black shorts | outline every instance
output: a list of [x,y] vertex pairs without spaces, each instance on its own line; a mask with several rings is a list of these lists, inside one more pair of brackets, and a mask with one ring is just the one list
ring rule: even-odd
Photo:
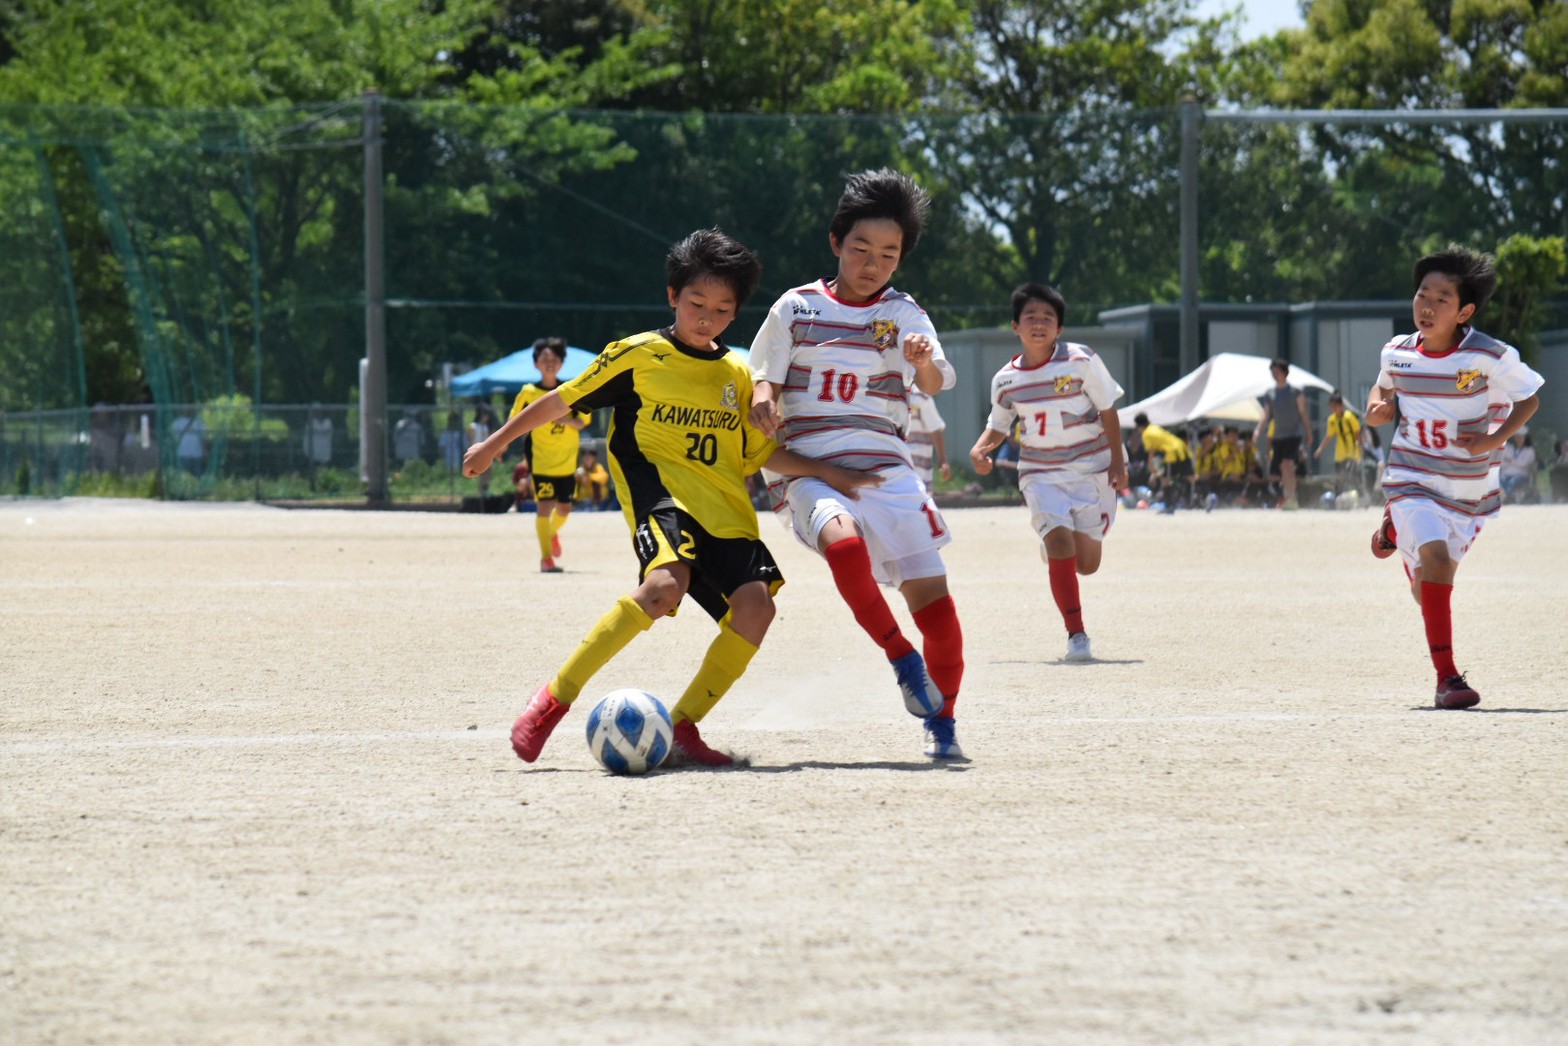
[[1271,461],[1276,463],[1288,460],[1294,461],[1299,457],[1303,436],[1293,436],[1274,439],[1271,442]]
[[667,503],[655,509],[640,520],[633,536],[633,544],[640,564],[639,581],[645,579],[650,569],[676,562],[685,563],[692,571],[687,594],[717,622],[729,612],[728,597],[745,584],[757,581],[765,582],[771,595],[784,583],[781,572],[766,546],[759,539],[739,538],[716,538],[710,535],[688,514]]
[[1174,479],[1189,478],[1194,475],[1194,464],[1190,457],[1177,461],[1165,460],[1164,467],[1166,475]]
[[552,501],[570,503],[575,502],[576,488],[576,475],[556,476],[535,475],[533,479],[536,501]]

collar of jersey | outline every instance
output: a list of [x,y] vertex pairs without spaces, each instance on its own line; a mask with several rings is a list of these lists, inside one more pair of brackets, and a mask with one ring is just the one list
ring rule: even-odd
[[721,341],[717,342],[718,350],[700,350],[688,345],[676,338],[673,325],[665,328],[661,328],[658,332],[670,345],[683,354],[702,360],[718,360],[727,354],[729,350]]
[[885,284],[869,300],[857,302],[847,301],[836,294],[829,285],[833,277],[823,277],[818,280],[821,291],[834,302],[849,308],[866,307],[877,305],[891,288],[891,284]]
[[1459,339],[1451,349],[1441,353],[1429,352],[1425,346],[1424,334],[1419,330],[1415,332],[1417,341],[1417,351],[1423,356],[1434,359],[1441,359],[1463,348],[1466,342],[1473,332],[1473,327],[1461,323],[1460,328],[1462,333]]

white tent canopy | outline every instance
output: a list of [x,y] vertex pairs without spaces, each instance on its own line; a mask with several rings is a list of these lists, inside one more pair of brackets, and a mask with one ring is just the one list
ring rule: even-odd
[[[1146,414],[1152,423],[1163,426],[1184,424],[1199,419],[1209,419],[1256,422],[1263,415],[1259,398],[1275,386],[1268,358],[1234,353],[1221,353],[1210,358],[1194,371],[1163,390],[1139,402],[1118,408],[1120,422],[1124,428],[1133,428],[1137,414]],[[1292,364],[1286,382],[1299,390],[1316,389],[1332,392],[1334,387],[1320,377]]]

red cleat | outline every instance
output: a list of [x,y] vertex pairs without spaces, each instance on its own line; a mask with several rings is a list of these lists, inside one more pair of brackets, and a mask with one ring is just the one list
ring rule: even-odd
[[541,560],[540,565],[540,573],[561,573],[565,571],[555,563],[553,558],[548,557]]
[[531,763],[537,759],[555,726],[569,709],[570,705],[559,702],[551,692],[547,682],[534,694],[524,712],[515,722],[511,734],[512,747],[519,758]]
[[1381,559],[1387,558],[1397,552],[1396,533],[1386,506],[1382,520],[1372,536],[1371,541],[1371,551],[1375,557]]
[[1480,695],[1468,685],[1463,675],[1452,675],[1438,684],[1434,703],[1436,708],[1451,710],[1470,708],[1479,703]]
[[693,764],[712,767],[729,766],[734,762],[732,757],[709,747],[700,736],[696,723],[689,720],[681,720],[674,725],[674,744],[672,753]]
[[551,534],[551,557],[558,557],[562,555],[562,546],[558,534]]

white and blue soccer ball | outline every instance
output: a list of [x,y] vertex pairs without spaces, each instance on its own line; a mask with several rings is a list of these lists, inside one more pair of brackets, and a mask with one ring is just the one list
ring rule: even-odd
[[636,689],[620,689],[607,694],[592,711],[587,722],[586,733],[589,750],[605,768],[614,774],[641,774],[657,768],[668,756],[673,742],[673,724],[669,713],[659,700],[647,692]]

